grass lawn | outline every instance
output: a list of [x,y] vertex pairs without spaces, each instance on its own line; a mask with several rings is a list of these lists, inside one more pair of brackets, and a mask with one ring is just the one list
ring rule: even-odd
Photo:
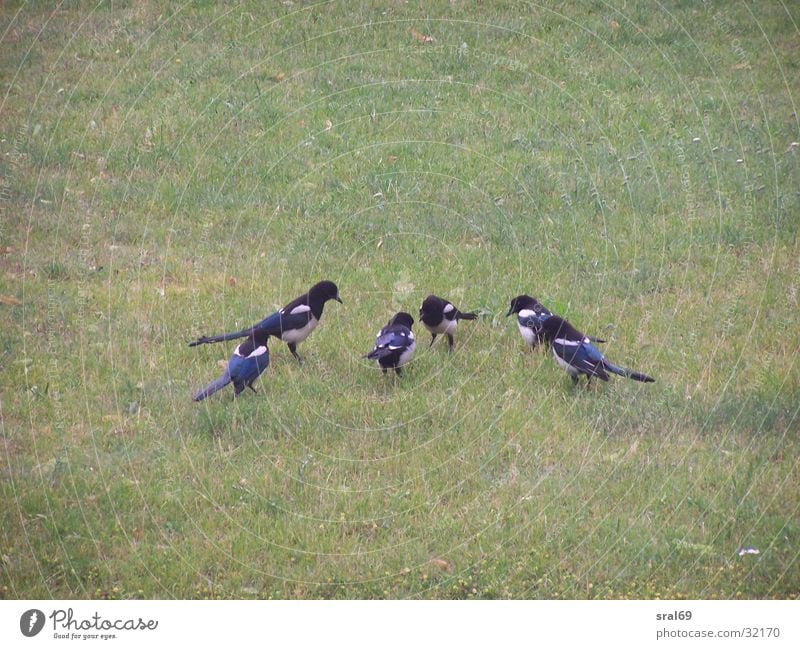
[[[776,2],[578,2],[572,3],[371,1],[294,2],[5,2],[0,18],[0,598],[795,598],[800,596],[800,197],[798,101],[800,5]],[[194,337],[249,326],[322,279],[336,281],[345,304],[330,302],[298,365],[283,343],[271,342],[272,363],[257,386],[234,402],[229,389],[197,405],[190,394],[220,372],[236,343],[187,347]],[[648,386],[616,377],[606,384],[576,388],[547,353],[526,353],[507,303],[518,293],[530,293],[584,331],[605,338],[608,358],[656,377]],[[402,377],[384,376],[363,357],[394,310],[416,311],[430,292],[483,316],[460,326],[452,356],[417,324],[418,350]]]

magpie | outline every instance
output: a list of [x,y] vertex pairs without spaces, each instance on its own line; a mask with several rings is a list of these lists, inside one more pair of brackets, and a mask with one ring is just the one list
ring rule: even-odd
[[256,332],[235,348],[224,373],[196,393],[193,398],[194,402],[200,401],[212,395],[230,383],[234,385],[234,397],[238,396],[247,386],[256,393],[253,384],[269,365],[270,361],[268,346],[268,334],[261,332]]
[[410,361],[414,353],[416,345],[415,337],[411,329],[414,323],[413,317],[405,312],[398,312],[377,334],[374,349],[364,357],[372,360],[376,360],[384,373],[393,367],[397,375],[401,375],[401,367]]
[[541,321],[541,334],[544,340],[549,342],[556,361],[560,367],[571,376],[573,383],[577,384],[581,373],[587,377],[587,386],[591,381],[592,377],[596,377],[604,381],[609,381],[609,372],[638,381],[648,383],[656,380],[644,374],[616,366],[605,358],[602,354],[592,343],[589,337],[575,329],[571,324],[559,316],[551,315]]
[[530,347],[534,348],[545,341],[541,329],[542,319],[554,315],[535,298],[524,294],[512,298],[506,317],[517,313],[517,323],[521,336]]
[[203,336],[189,343],[189,347],[263,334],[278,338],[286,343],[293,356],[300,362],[303,362],[297,351],[297,345],[306,339],[317,326],[322,315],[325,303],[332,299],[342,303],[336,284],[326,280],[316,284],[306,293],[300,296],[252,327],[235,332],[211,336]]
[[453,352],[454,341],[453,334],[456,329],[459,320],[474,320],[478,315],[474,313],[465,313],[460,311],[450,302],[434,295],[429,295],[423,302],[420,309],[420,320],[432,335],[430,346],[432,346],[438,334],[445,334],[448,340],[449,352]]
[[[541,326],[544,319],[554,314],[535,298],[527,295],[523,294],[512,299],[506,317],[513,313],[517,314],[517,325],[523,339],[532,348],[547,341],[543,334]],[[604,344],[605,340],[589,336],[590,341]]]

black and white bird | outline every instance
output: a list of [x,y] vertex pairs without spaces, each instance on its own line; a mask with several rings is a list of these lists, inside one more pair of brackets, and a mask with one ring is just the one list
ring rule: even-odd
[[437,336],[442,333],[447,336],[450,352],[452,352],[454,344],[454,339],[453,335],[457,327],[459,320],[474,320],[478,315],[470,312],[465,313],[460,311],[449,301],[434,295],[428,295],[420,307],[420,320],[432,336],[430,346],[432,346]]
[[574,328],[569,322],[558,316],[553,315],[543,319],[541,323],[541,336],[550,343],[553,354],[558,365],[570,375],[576,385],[581,374],[587,376],[587,386],[594,376],[607,382],[611,373],[642,382],[654,382],[655,380],[647,375],[617,366],[606,359],[602,354],[592,343],[589,337]]
[[337,286],[331,281],[325,280],[314,285],[307,293],[300,296],[252,327],[235,332],[210,336],[202,336],[188,345],[195,346],[263,334],[278,338],[286,343],[293,356],[300,362],[302,361],[297,352],[297,345],[308,337],[317,326],[322,316],[325,303],[331,299],[342,303]]
[[[547,342],[542,332],[543,319],[555,315],[535,298],[524,294],[513,298],[506,316],[517,314],[517,325],[522,337],[530,348],[534,348],[538,345]],[[604,343],[605,340],[589,336],[589,340],[596,343]]]
[[201,401],[233,382],[235,398],[247,387],[256,392],[253,384],[269,365],[270,361],[268,346],[268,335],[263,333],[255,333],[237,347],[233,353],[223,374],[200,390],[193,397],[193,401]]
[[397,375],[401,375],[401,367],[410,361],[414,353],[416,345],[415,337],[411,329],[414,323],[413,317],[405,312],[398,312],[377,334],[374,349],[364,357],[376,361],[384,373],[389,369],[394,369]]
[[513,314],[517,314],[517,325],[521,335],[524,340],[530,348],[534,348],[545,341],[541,331],[541,323],[543,319],[553,314],[535,298],[524,294],[514,297],[511,301],[510,306],[506,315],[507,317]]

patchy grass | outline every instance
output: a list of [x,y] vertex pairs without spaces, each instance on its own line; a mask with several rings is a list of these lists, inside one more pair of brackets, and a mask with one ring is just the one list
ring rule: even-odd
[[[554,6],[391,3],[70,3],[53,8],[13,2],[0,11],[0,296],[0,440],[0,595],[11,598],[794,598],[800,595],[798,429],[800,370],[798,154],[796,12],[792,7],[671,3],[660,8],[629,2]],[[277,343],[258,393],[232,402],[228,392],[194,405],[190,393],[217,372],[234,345],[187,348],[191,338],[253,323],[323,277],[337,281],[346,304],[329,304],[319,330],[301,347],[302,367]],[[546,354],[526,354],[513,322],[503,318],[510,296],[529,291],[588,332],[604,336],[609,357],[658,377],[652,386],[617,380],[590,390],[576,389]],[[401,380],[383,376],[361,358],[394,309],[416,310],[431,291],[487,315],[460,328],[452,357],[417,326],[421,348]],[[759,555],[737,556],[739,547],[758,547]]]

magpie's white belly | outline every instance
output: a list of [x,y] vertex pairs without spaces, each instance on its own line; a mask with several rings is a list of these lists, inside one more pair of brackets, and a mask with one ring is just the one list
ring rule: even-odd
[[518,323],[518,328],[522,337],[528,345],[533,346],[536,342],[536,336],[534,332],[531,328],[524,326]]
[[437,334],[454,334],[457,327],[457,320],[447,320],[445,317],[438,325],[434,326],[430,326],[424,323],[426,327],[431,333]]
[[398,362],[398,367],[402,366],[410,361],[415,351],[416,343],[412,341],[409,347],[402,352],[399,357]]
[[318,324],[318,320],[312,316],[308,323],[299,329],[288,330],[281,333],[281,341],[288,343],[298,343],[303,341],[308,337]]
[[572,376],[579,376],[579,371],[564,360],[556,354],[555,350],[553,350],[553,354],[555,359],[559,366]]

